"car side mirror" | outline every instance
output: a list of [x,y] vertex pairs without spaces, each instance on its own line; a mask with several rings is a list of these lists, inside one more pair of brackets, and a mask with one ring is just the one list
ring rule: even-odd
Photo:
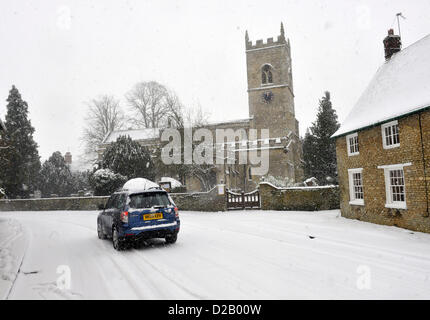
[[104,210],[105,209],[105,205],[103,204],[99,204],[98,207],[99,210]]

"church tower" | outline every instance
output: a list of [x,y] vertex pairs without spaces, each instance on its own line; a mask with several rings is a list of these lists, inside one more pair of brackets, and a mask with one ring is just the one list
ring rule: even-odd
[[272,38],[268,38],[266,43],[261,40],[257,40],[254,46],[250,40],[246,31],[246,53],[249,108],[249,115],[253,120],[256,129],[269,128],[273,137],[285,136],[291,130],[298,135],[298,130],[295,117],[294,102],[290,44],[285,35],[282,22],[281,27],[280,34],[275,42]]
[[287,145],[292,139],[295,145],[290,151],[286,149],[277,151],[274,147],[270,152],[270,175],[282,177],[288,177],[295,181],[298,179],[297,171],[300,167],[301,149],[299,134],[298,123],[295,117],[293,82],[290,42],[286,39],[283,24],[281,23],[280,33],[275,42],[273,38],[268,38],[266,42],[258,40],[253,44],[249,38],[248,31],[245,35],[248,90],[250,128],[259,129],[269,129],[271,139],[281,138]]

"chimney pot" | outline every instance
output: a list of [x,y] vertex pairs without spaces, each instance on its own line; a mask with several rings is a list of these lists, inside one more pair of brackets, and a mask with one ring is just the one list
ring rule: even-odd
[[399,52],[401,49],[401,39],[399,35],[394,35],[394,30],[389,28],[388,33],[388,34],[383,41],[385,54],[385,58],[387,61],[391,58],[393,54]]

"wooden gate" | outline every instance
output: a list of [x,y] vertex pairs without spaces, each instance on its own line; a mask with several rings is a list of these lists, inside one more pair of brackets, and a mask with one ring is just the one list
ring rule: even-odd
[[227,208],[228,210],[239,209],[260,209],[260,197],[259,190],[257,189],[253,191],[248,193],[240,192],[242,193],[236,193],[226,189],[226,196]]

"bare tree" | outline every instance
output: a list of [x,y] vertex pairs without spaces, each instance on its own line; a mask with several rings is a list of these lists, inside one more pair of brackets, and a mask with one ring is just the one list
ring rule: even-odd
[[206,125],[209,123],[210,115],[207,111],[203,110],[200,104],[198,104],[198,105],[194,107],[184,108],[183,111],[183,117],[184,127],[198,128]]
[[167,119],[167,123],[168,127],[173,127],[180,128],[184,127],[185,123],[184,118],[184,113],[185,109],[175,92],[171,90],[167,90],[165,98],[165,107]]
[[138,127],[149,128],[182,127],[184,126],[183,112],[184,108],[175,92],[169,89],[165,86],[155,81],[150,81],[148,82],[141,82],[136,84],[131,91],[126,94],[126,99],[130,108],[134,113],[132,120]]
[[[193,177],[199,180],[203,190],[208,190],[216,184],[216,176],[217,164],[199,164],[195,163],[187,164],[186,163],[165,165],[160,160],[157,164],[157,169],[160,175],[169,176],[178,176],[182,182],[184,177]],[[174,119],[175,114],[171,114],[171,127],[174,127],[178,129],[180,133],[182,142],[186,138],[192,140],[192,150],[201,143],[197,141],[193,141],[191,137],[187,136],[190,132],[185,128],[195,128],[203,127],[208,124],[209,114],[202,109],[200,105],[190,108],[181,107],[181,113],[178,113]],[[160,144],[158,148],[158,153],[157,158],[161,160],[161,151],[165,144]],[[185,149],[182,143],[179,151],[183,160]],[[173,110],[178,110],[174,108],[170,108]]]
[[85,150],[88,155],[88,160],[96,160],[97,156],[97,149],[99,145],[104,139],[109,132],[120,129],[124,122],[124,115],[120,108],[119,100],[109,95],[103,95],[91,100],[87,104],[88,108],[88,112],[85,120],[86,124],[82,138],[82,140],[85,145]]

